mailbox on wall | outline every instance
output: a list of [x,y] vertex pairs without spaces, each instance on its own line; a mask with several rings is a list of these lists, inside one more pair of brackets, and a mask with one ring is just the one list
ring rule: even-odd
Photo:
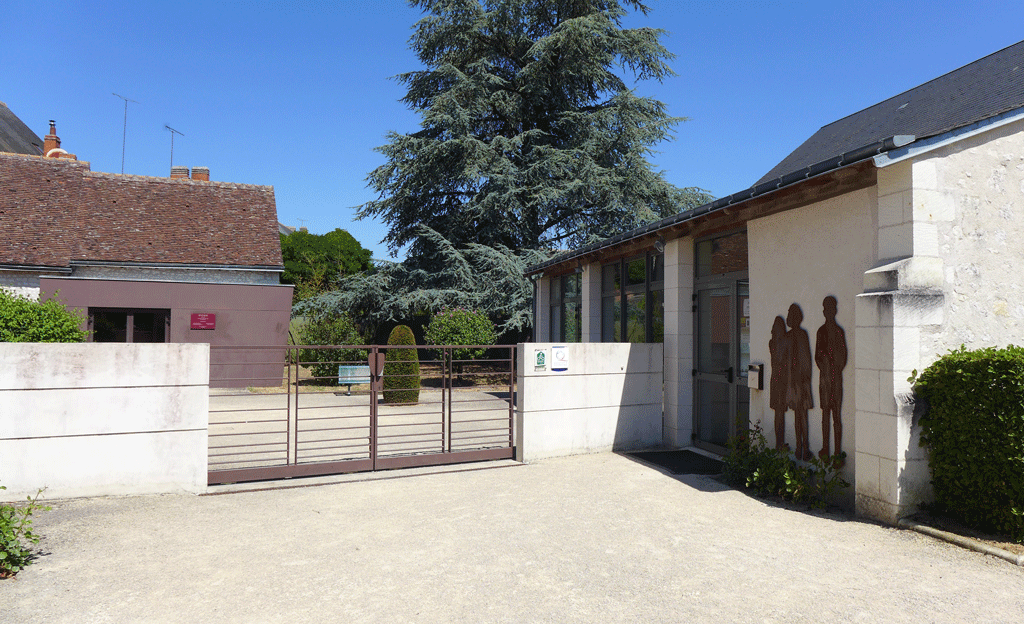
[[763,390],[763,386],[764,364],[760,363],[752,363],[748,365],[747,384],[749,389]]

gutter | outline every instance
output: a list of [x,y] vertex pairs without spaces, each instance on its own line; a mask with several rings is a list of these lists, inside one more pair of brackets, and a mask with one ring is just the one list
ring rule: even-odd
[[99,261],[73,260],[69,262],[72,267],[99,267],[132,268],[177,269],[200,270],[247,271],[284,272],[284,267],[280,265],[230,265],[179,263],[141,262]]
[[688,222],[735,205],[741,204],[751,199],[789,187],[904,146],[911,144],[917,139],[914,135],[895,135],[806,167],[731,195],[612,237],[557,256],[545,262],[528,267],[524,274],[529,275],[542,272],[546,268],[574,260],[583,256],[633,241],[672,226]]
[[34,265],[5,264],[0,264],[0,271],[12,271],[39,272],[63,274],[69,274],[73,271],[70,267],[58,266]]

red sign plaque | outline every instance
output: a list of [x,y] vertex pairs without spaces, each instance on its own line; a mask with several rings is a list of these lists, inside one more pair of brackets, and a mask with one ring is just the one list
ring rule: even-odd
[[212,313],[191,313],[191,324],[190,328],[193,330],[214,330],[216,325],[216,315]]

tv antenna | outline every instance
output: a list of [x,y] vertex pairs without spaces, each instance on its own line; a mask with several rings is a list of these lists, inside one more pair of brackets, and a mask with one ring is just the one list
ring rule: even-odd
[[121,174],[124,174],[125,151],[126,133],[128,102],[139,103],[137,101],[129,99],[116,93],[111,93],[125,102],[124,110],[124,126],[123,131],[122,154]]
[[174,135],[176,134],[184,136],[182,133],[172,128],[168,125],[165,125],[165,129],[169,130],[171,133],[171,145],[170,160],[171,168],[173,168],[173,157]]

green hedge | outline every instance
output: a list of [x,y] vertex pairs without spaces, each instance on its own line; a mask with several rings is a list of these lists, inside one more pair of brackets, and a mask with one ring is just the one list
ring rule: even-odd
[[0,287],[0,342],[19,342],[66,343],[83,342],[87,336],[87,332],[80,329],[83,320],[79,309],[71,310],[53,298],[43,301],[37,301],[15,294]]
[[[432,318],[425,332],[425,340],[429,345],[490,345],[494,343],[496,336],[493,323],[484,312],[462,308],[442,310]],[[480,358],[486,349],[454,349],[452,357],[456,360],[466,360]]]
[[1024,543],[1024,348],[1011,345],[1003,349],[990,348],[968,352],[964,347],[951,351],[912,379],[917,397],[925,402],[927,409],[920,419],[922,445],[927,445],[937,510],[978,529],[1007,535]]
[[[383,377],[383,403],[418,403],[420,378],[418,349],[387,349]],[[412,330],[406,325],[399,325],[392,330],[388,340],[388,345],[415,345],[416,343]]]
[[[367,352],[363,349],[301,349],[299,355],[300,361],[308,367],[314,377],[318,378],[315,383],[319,385],[337,385],[339,365],[367,365]],[[349,318],[344,315],[323,315],[310,319],[300,331],[299,341],[309,345],[356,345],[363,344],[363,338]]]

